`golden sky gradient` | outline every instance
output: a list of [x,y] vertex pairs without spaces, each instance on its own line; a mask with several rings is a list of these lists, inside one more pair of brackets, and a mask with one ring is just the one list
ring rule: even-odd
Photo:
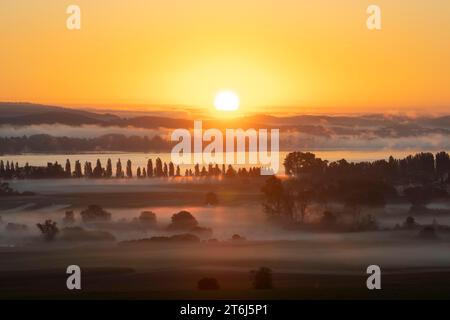
[[[0,5],[0,101],[17,101],[112,108],[142,108],[149,110],[165,109],[162,105],[186,106],[203,110],[212,110],[215,93],[221,90],[232,90],[240,96],[242,110],[249,112],[278,113],[419,112],[448,113],[450,104],[450,0],[342,0],[245,0],[212,1],[208,0],[131,0],[79,0],[75,1],[33,0],[1,0]],[[366,7],[373,2],[382,8],[382,31],[369,31],[366,27]],[[66,9],[69,4],[79,4],[82,14],[81,31],[66,30]]]

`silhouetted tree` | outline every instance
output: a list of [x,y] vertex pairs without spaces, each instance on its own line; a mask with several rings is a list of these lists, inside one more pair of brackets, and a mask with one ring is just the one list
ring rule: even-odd
[[139,222],[145,225],[156,225],[157,220],[156,219],[156,215],[154,212],[150,211],[142,211],[138,219],[139,221]]
[[90,178],[91,177],[93,176],[93,172],[91,163],[89,162],[85,162],[84,173],[85,176]]
[[97,178],[101,178],[103,175],[103,169],[101,163],[99,159],[97,159],[96,165],[93,171],[93,177]]
[[116,165],[116,177],[118,178],[122,178],[124,175],[122,168],[121,160],[119,158]]
[[164,161],[163,170],[163,175],[164,177],[168,177],[168,167],[166,163]]
[[88,208],[80,212],[80,214],[84,222],[109,221],[111,218],[111,213],[108,212],[101,207],[97,205],[89,205]]
[[65,168],[65,172],[67,177],[71,177],[72,173],[71,169],[71,165],[69,159],[67,159],[66,162]]
[[155,166],[155,174],[158,178],[159,177],[163,176],[163,168],[161,159],[159,157],[156,159]]
[[214,174],[214,172],[212,164],[208,164],[208,173],[207,171],[208,176],[213,176]]
[[218,164],[216,164],[214,168],[214,174],[215,176],[219,176],[221,172],[220,171]]
[[0,184],[0,196],[7,196],[20,194],[18,192],[14,190],[10,187],[9,183],[3,182],[1,183]]
[[54,240],[54,239],[59,232],[59,230],[57,227],[57,223],[52,221],[53,220],[46,220],[44,224],[38,223],[37,226],[38,228],[44,236],[45,240],[50,241]]
[[226,176],[228,177],[232,177],[236,176],[236,172],[234,168],[230,165],[228,165],[228,168],[226,172]]
[[323,174],[327,165],[327,162],[315,157],[314,153],[306,152],[308,153],[298,152],[293,152],[288,154],[284,161],[285,173],[291,175],[298,176],[308,174]]
[[172,216],[171,221],[172,221],[168,228],[170,229],[177,230],[188,230],[198,226],[198,222],[195,218],[190,212],[184,210],[177,213]]
[[174,165],[171,161],[169,164],[169,174],[167,174],[171,177],[173,177],[175,174],[175,170]]
[[110,178],[112,177],[112,164],[111,159],[108,158],[107,163],[105,174],[105,177]]
[[81,164],[79,160],[78,160],[75,162],[74,177],[79,178],[83,176],[81,166]]
[[153,175],[153,163],[151,159],[149,159],[147,163],[147,173],[148,177],[152,177]]
[[65,218],[64,216],[63,223],[66,224],[71,224],[75,223],[75,218],[74,213],[71,209],[70,211],[66,211],[65,214]]
[[288,212],[291,216],[293,220],[298,221],[298,213],[300,216],[300,222],[303,223],[305,222],[305,217],[307,213],[307,209],[310,204],[314,199],[315,193],[308,185],[301,180],[290,180],[294,184],[289,184],[287,188],[287,192],[290,198],[289,201]]
[[128,160],[127,163],[126,170],[126,174],[128,178],[132,178],[133,177],[132,170],[132,164],[131,160]]
[[273,217],[280,216],[285,213],[285,206],[286,198],[283,185],[281,180],[275,176],[271,176],[266,180],[265,184],[261,189],[264,195],[264,199],[263,206],[266,213]]
[[406,189],[405,188],[404,193],[406,197],[411,204],[411,208],[412,210],[421,209],[423,208],[431,201],[432,197],[432,192],[430,188],[422,187],[411,187]]
[[414,217],[408,216],[405,221],[403,225],[404,228],[408,229],[412,229],[416,227],[418,225],[415,220]]
[[448,179],[448,177],[450,170],[450,157],[448,153],[442,151],[436,154],[436,172],[439,178],[443,181],[446,175]]
[[198,162],[194,167],[194,175],[196,176],[200,176],[200,172],[199,165]]

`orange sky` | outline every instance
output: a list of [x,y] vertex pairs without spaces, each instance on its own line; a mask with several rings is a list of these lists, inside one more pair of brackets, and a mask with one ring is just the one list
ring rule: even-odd
[[[82,0],[74,1],[34,0],[1,0],[0,5],[0,100],[114,108],[139,106],[148,111],[163,109],[152,105],[174,105],[211,110],[216,92],[228,88],[239,94],[243,111],[268,113],[383,112],[424,112],[445,113],[450,110],[450,2],[446,0],[342,0],[256,0],[176,0],[153,1],[145,0]],[[382,8],[382,31],[369,31],[366,27],[366,7],[374,2]],[[82,9],[82,27],[80,31],[66,30],[66,6],[77,3]]]

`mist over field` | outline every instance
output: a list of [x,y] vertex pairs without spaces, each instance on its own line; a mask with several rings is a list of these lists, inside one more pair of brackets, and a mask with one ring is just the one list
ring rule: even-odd
[[[170,223],[170,217],[181,210],[187,210],[195,216],[200,225],[213,229],[213,237],[218,239],[223,244],[215,246],[214,250],[201,250],[196,246],[167,249],[167,252],[158,254],[170,259],[165,262],[160,261],[155,265],[140,266],[139,268],[149,269],[173,266],[171,259],[199,259],[204,261],[196,264],[194,268],[199,269],[209,268],[232,271],[245,271],[247,268],[231,262],[235,259],[244,259],[263,260],[265,264],[276,268],[277,272],[306,272],[313,273],[332,272],[336,274],[352,274],[361,272],[361,265],[380,264],[386,270],[399,270],[403,268],[425,268],[429,270],[442,268],[450,266],[447,242],[425,242],[418,240],[415,232],[395,233],[388,231],[380,231],[344,234],[336,233],[315,233],[284,230],[269,223],[259,206],[221,207],[185,207],[154,207],[110,209],[114,221],[129,221],[145,210],[153,210],[157,215],[158,229],[143,231],[135,231],[101,228],[111,233],[120,241],[170,235],[171,233],[165,229]],[[39,241],[39,234],[35,224],[46,219],[53,219],[61,224],[64,208],[55,206],[29,211],[24,208],[19,208],[2,212],[3,221],[26,224],[30,229],[22,234],[3,234],[0,240],[2,247],[16,246],[21,247],[34,242],[33,246],[48,249],[48,245]],[[246,237],[247,241],[236,245],[230,240],[233,233]],[[121,255],[119,249],[108,258],[103,252],[105,262]],[[396,222],[388,217],[384,225],[391,226]],[[64,246],[73,247],[75,243],[68,243]],[[3,263],[3,267],[10,266],[11,262]],[[448,223],[449,219],[439,221]],[[223,263],[216,265],[218,259]],[[95,230],[95,226],[86,228]],[[131,261],[129,265],[133,266],[135,262]],[[426,218],[418,221],[425,222]],[[164,244],[160,250],[164,251]],[[397,221],[404,219],[398,217]],[[407,210],[406,205],[402,210]]]

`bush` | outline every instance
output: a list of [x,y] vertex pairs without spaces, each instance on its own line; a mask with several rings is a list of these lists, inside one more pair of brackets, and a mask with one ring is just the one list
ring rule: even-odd
[[220,288],[218,281],[214,278],[202,278],[202,279],[198,281],[198,285],[197,285],[199,290],[219,290]]
[[171,219],[172,221],[168,228],[174,230],[189,230],[194,228],[198,226],[198,223],[194,216],[189,212],[183,210],[178,213],[174,214]]
[[152,225],[156,224],[156,215],[154,212],[148,211],[142,211],[138,219],[140,223],[147,225]]
[[106,221],[112,220],[111,219],[111,213],[110,213],[106,211],[101,207],[97,205],[89,205],[87,209],[81,212],[80,214],[84,222]]
[[242,241],[246,240],[246,238],[241,236],[237,234],[234,234],[231,239],[231,240],[236,241]]
[[414,217],[408,216],[405,221],[403,225],[404,228],[408,229],[412,229],[416,227],[417,225],[416,221],[415,221]]
[[72,211],[66,211],[65,214],[65,218],[64,216],[63,223],[66,224],[71,224],[75,223],[75,219],[74,212]]
[[154,237],[135,240],[130,240],[121,242],[122,245],[128,245],[154,243],[189,243],[198,243],[200,242],[200,238],[194,235],[190,234],[177,234],[179,235],[167,236],[154,236]]
[[262,267],[258,270],[253,270],[250,272],[252,281],[253,288],[258,290],[263,289],[271,289],[273,288],[272,277],[272,270],[268,268],[264,267]]
[[46,220],[44,224],[38,223],[37,226],[38,228],[44,236],[45,240],[50,241],[54,240],[54,239],[59,232],[59,230],[57,227],[57,223],[52,221],[53,220]]

